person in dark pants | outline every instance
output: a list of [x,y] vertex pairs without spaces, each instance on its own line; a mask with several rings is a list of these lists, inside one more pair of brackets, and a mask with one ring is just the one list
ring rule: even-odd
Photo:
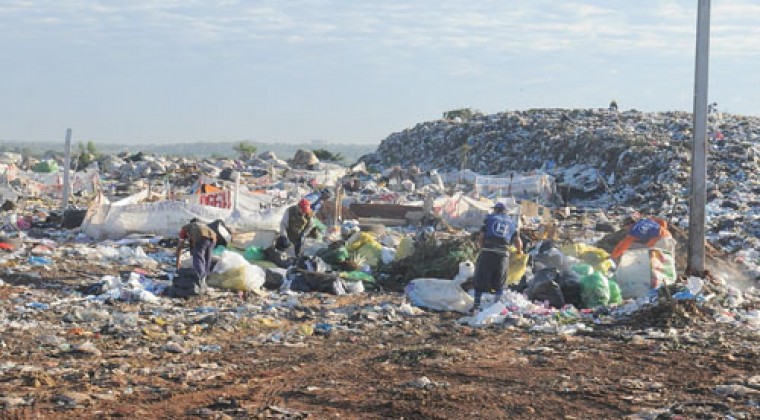
[[289,242],[293,244],[296,257],[301,257],[301,248],[303,244],[304,237],[313,227],[313,214],[309,200],[303,197],[297,204],[290,207],[284,213],[280,226],[280,236],[286,237]]
[[511,242],[516,246],[518,255],[523,253],[521,240],[515,224],[506,213],[506,206],[502,203],[496,203],[493,213],[489,214],[485,219],[479,235],[479,244],[481,248],[477,261],[474,278],[475,298],[473,309],[473,314],[480,309],[482,294],[486,292],[494,292],[497,301],[502,295],[508,272],[509,262],[508,246]]
[[211,261],[212,251],[215,245],[216,239],[216,233],[204,223],[194,218],[187,224],[181,228],[179,235],[179,240],[176,252],[176,269],[180,270],[180,258],[185,241],[189,241],[191,255],[193,263],[193,267],[203,284],[211,268]]

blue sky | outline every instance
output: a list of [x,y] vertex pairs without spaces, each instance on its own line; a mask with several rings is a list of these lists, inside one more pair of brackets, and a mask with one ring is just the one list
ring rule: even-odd
[[[692,110],[697,0],[522,0],[280,0],[129,0],[117,1],[51,0],[0,0],[0,76],[0,140],[42,141],[62,139],[66,127],[73,127],[75,140],[102,142],[166,142],[223,141],[304,142],[316,139],[338,142],[376,143],[392,133],[441,116],[442,111],[469,106],[487,113],[542,107],[605,107],[614,97],[623,109],[634,108],[646,111]],[[760,116],[760,0],[712,0],[710,98],[722,111]]]

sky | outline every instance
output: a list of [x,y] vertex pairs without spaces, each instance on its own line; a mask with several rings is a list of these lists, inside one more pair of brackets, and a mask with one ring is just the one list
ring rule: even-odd
[[[466,107],[489,113],[547,107],[574,108],[606,107],[613,98],[621,108],[647,111],[692,110],[697,0],[239,0],[0,0],[0,141],[62,141],[67,127],[73,128],[75,141],[154,143],[217,141],[378,143],[388,135],[440,117],[444,111]],[[709,102],[717,102],[719,111],[760,116],[760,0],[712,0]]]

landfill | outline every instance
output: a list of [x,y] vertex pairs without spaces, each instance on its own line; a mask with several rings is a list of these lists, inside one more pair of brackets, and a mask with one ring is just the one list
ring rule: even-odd
[[[66,163],[57,156],[39,160],[14,153],[0,153],[0,190],[3,226],[0,244],[0,408],[3,418],[131,417],[164,418],[540,418],[760,418],[760,187],[757,170],[760,153],[760,118],[710,113],[706,273],[687,273],[690,114],[584,109],[538,109],[428,121],[383,139],[376,152],[351,165],[321,161],[307,149],[285,160],[270,152],[244,158],[188,159],[138,153],[94,156],[89,165],[65,172]],[[512,249],[504,294],[485,293],[480,310],[473,310],[473,279],[479,254],[478,231],[495,203],[501,203],[518,226],[525,250]],[[213,248],[211,272],[201,280],[187,250],[175,255],[182,227],[195,217],[205,224],[222,220],[226,245]],[[302,256],[280,235],[281,220],[303,199],[312,199],[315,222],[303,236]],[[618,259],[611,256],[633,221],[651,216],[667,221],[667,234],[647,243],[633,243]]]

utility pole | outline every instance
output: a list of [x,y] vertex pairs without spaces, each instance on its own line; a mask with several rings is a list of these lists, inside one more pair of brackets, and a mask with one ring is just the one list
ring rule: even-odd
[[71,152],[70,154],[71,145],[72,129],[68,128],[66,132],[65,142],[64,159],[63,189],[62,194],[62,212],[64,212],[68,209],[70,193],[70,164]]
[[692,160],[691,176],[689,228],[689,248],[687,273],[702,276],[705,271],[705,224],[707,149],[707,111],[710,23],[710,0],[699,0],[697,25],[693,125]]

